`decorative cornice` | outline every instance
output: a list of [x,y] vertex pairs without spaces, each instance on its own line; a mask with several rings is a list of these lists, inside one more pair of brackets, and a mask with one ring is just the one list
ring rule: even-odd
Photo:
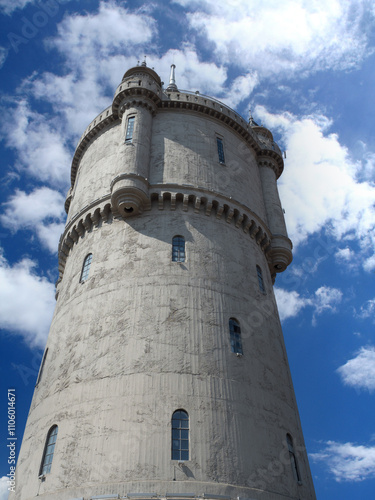
[[156,112],[156,108],[151,101],[146,100],[141,98],[133,98],[132,100],[128,100],[124,102],[122,102],[118,109],[118,115],[121,120],[125,111],[131,107],[144,107],[150,111],[153,116],[155,116]]
[[[184,211],[214,217],[220,220],[224,220],[229,224],[233,224],[237,229],[241,229],[254,240],[266,256],[270,252],[272,236],[266,224],[253,212],[241,204],[222,195],[202,190],[188,188],[170,184],[171,185],[162,185],[150,186],[150,203],[147,209],[151,210],[155,208],[162,210],[168,209],[173,211],[178,207]],[[57,285],[62,279],[67,259],[71,249],[85,233],[99,227],[104,223],[112,222],[114,218],[120,220],[112,211],[110,201],[110,193],[85,207],[67,222],[65,230],[60,239],[58,251],[59,265],[59,277]]]
[[124,85],[120,85],[119,90],[115,95],[112,105],[112,110],[113,114],[120,118],[122,115],[121,110],[123,101],[128,101],[142,105],[148,104],[150,110],[154,113],[161,99],[159,95],[152,90],[142,87],[130,87],[128,88]]
[[263,167],[263,166],[271,168],[275,173],[277,179],[280,175],[279,166],[274,157],[270,154],[267,155],[263,153],[262,156],[258,156],[257,161],[259,167]]

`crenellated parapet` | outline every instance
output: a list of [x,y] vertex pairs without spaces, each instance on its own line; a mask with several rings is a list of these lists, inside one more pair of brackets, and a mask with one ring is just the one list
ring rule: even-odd
[[[145,211],[158,210],[167,210],[174,211],[178,210],[192,214],[197,214],[223,221],[240,230],[254,240],[269,261],[269,255],[272,249],[271,244],[272,236],[269,231],[266,223],[250,210],[235,201],[217,193],[215,194],[194,189],[187,189],[181,190],[181,186],[167,185],[150,187],[150,197],[145,207]],[[57,287],[62,279],[67,259],[72,248],[86,233],[99,228],[104,224],[114,222],[121,223],[123,219],[122,214],[109,203],[112,196],[108,195],[95,201],[75,215],[66,225],[65,230],[60,239],[58,252],[59,262],[59,278],[57,282]]]
[[112,112],[121,119],[123,113],[128,101],[132,101],[149,108],[152,113],[155,113],[158,106],[162,98],[162,85],[159,76],[151,69],[144,66],[133,68],[126,72],[121,83],[116,89],[112,105]]

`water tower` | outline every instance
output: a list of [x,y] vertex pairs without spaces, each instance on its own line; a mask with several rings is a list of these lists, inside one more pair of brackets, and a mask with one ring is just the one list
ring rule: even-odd
[[315,499],[273,288],[276,274],[285,270],[292,259],[292,243],[288,238],[276,183],[283,170],[283,157],[269,130],[243,118],[222,103],[201,93],[178,90],[172,65],[169,85],[165,89],[157,73],[143,64],[127,70],[110,106],[96,117],[82,135],[74,155],[71,172],[71,188],[66,199],[67,223],[59,245],[59,279],[57,285],[57,304],[32,403],[17,467],[15,500],[77,500],[126,498],[139,500],[238,499],[260,500]]

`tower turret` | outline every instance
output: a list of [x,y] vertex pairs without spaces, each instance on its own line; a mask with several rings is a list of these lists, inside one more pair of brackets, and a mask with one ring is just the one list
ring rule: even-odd
[[158,74],[144,64],[127,70],[110,106],[91,122],[80,139],[72,161],[71,186],[66,202],[69,217],[59,245],[59,273],[56,308],[26,427],[16,473],[16,493],[11,500],[59,500],[113,498],[169,500],[188,499],[315,500],[315,496],[273,290],[274,271],[283,271],[291,260],[291,243],[287,235],[276,182],[284,167],[281,152],[267,129],[249,124],[234,111],[210,96],[178,90],[173,66],[169,85],[164,91]]
[[271,232],[271,242],[269,256],[271,274],[284,271],[292,260],[292,243],[288,237],[284,216],[279,196],[276,182],[283,170],[283,165],[280,161],[281,152],[273,139],[272,133],[268,129],[253,122],[252,130],[256,133],[262,149],[258,154],[258,162],[262,185],[263,195],[266,210],[268,226]]

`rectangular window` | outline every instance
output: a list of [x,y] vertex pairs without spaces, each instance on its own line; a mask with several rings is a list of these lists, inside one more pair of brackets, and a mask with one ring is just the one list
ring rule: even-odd
[[133,135],[135,119],[135,116],[132,116],[128,118],[126,132],[125,143],[131,143],[133,139]]
[[241,329],[239,324],[234,318],[230,318],[229,323],[230,337],[231,351],[237,354],[243,354],[242,346],[241,333]]
[[175,262],[185,262],[185,241],[184,237],[180,236],[174,236],[172,240],[172,261]]
[[262,272],[261,268],[258,266],[256,266],[257,274],[258,278],[258,282],[260,291],[264,294],[266,294],[266,292],[263,279]]
[[225,164],[224,150],[223,141],[221,138],[217,137],[217,144],[219,161],[221,164]]

